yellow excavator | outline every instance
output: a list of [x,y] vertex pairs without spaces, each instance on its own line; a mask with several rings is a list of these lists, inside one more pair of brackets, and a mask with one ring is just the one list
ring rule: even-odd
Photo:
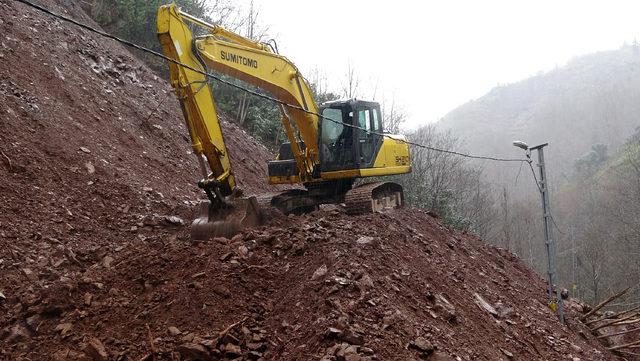
[[[408,173],[412,170],[409,147],[404,136],[384,133],[379,104],[355,99],[327,102],[318,106],[314,100],[310,86],[293,63],[280,54],[271,43],[256,42],[185,13],[172,3],[159,8],[157,16],[157,30],[163,53],[180,64],[169,62],[170,81],[179,100],[203,178],[198,183],[209,199],[200,205],[200,215],[194,220],[191,230],[193,239],[205,239],[215,235],[231,236],[244,227],[254,226],[262,222],[261,209],[265,204],[276,208],[285,213],[303,213],[317,209],[322,204],[344,204],[347,213],[354,214],[380,211],[401,206],[404,200],[402,186],[392,182],[378,182],[355,185],[356,179]],[[212,70],[243,81],[260,89],[279,102],[283,127],[289,142],[282,144],[276,159],[268,163],[268,180],[270,184],[302,184],[305,188],[293,189],[276,194],[259,197],[245,197],[236,185],[208,76]]]

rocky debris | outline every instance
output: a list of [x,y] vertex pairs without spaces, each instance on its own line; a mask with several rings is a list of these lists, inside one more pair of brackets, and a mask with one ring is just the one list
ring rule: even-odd
[[435,303],[433,309],[438,313],[446,320],[450,322],[455,322],[457,317],[456,312],[455,306],[449,302],[445,296],[439,293],[435,298]]
[[328,270],[327,266],[324,263],[323,265],[317,268],[314,272],[311,277],[311,280],[316,280],[323,277],[327,274]]
[[181,332],[178,328],[174,326],[170,326],[169,328],[168,326],[167,332],[172,336],[177,336],[181,334]]
[[66,322],[68,323],[61,323],[56,326],[54,330],[60,333],[61,336],[66,336],[70,333],[73,328],[73,323]]
[[85,167],[86,169],[88,174],[92,174],[95,173],[95,167],[91,162],[87,162],[85,163]]
[[104,346],[100,340],[92,337],[88,341],[85,346],[83,350],[86,355],[93,361],[108,361],[108,354]]
[[102,263],[103,267],[107,268],[111,268],[112,264],[114,260],[114,258],[108,255],[103,258]]
[[183,360],[188,361],[207,361],[212,360],[208,349],[204,346],[200,344],[186,343],[178,346],[177,351],[180,355]]
[[325,333],[325,337],[329,339],[340,339],[344,334],[342,330],[333,327],[329,327]]
[[33,272],[30,268],[23,268],[22,271],[24,275],[25,275],[27,279],[33,282],[38,280],[38,275]]
[[364,245],[369,243],[373,241],[374,239],[373,237],[367,236],[360,236],[356,241],[357,244]]
[[500,348],[500,351],[506,356],[510,359],[512,359],[514,357],[513,353],[512,353],[509,351],[503,348]]
[[408,348],[417,350],[422,358],[427,357],[432,354],[435,350],[436,349],[434,345],[429,341],[423,338],[423,337],[419,337],[409,343]]
[[11,326],[8,336],[4,340],[9,344],[21,342],[24,342],[31,338],[32,334],[27,328],[19,324],[15,324],[12,328]]
[[485,301],[483,297],[477,293],[474,293],[475,301],[478,306],[493,316],[497,317],[498,313],[494,307],[486,301]]
[[183,219],[177,216],[165,216],[164,220],[165,219],[169,224],[180,226],[184,226],[186,223]]
[[373,350],[369,348],[365,347],[358,346],[343,342],[343,343],[334,344],[326,349],[325,354],[321,359],[321,361],[370,361],[375,354]]

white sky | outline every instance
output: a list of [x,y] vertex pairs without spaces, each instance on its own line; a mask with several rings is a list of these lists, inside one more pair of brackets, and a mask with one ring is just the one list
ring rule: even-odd
[[[318,2],[294,0],[254,0],[254,6],[260,10],[259,23],[269,26],[269,34],[278,41],[280,53],[294,62],[308,79],[316,67],[327,76],[329,89],[340,92],[349,62],[356,68],[360,79],[358,98],[372,99],[377,82],[376,100],[380,102],[385,98],[389,102],[395,95],[396,103],[404,108],[409,118],[408,126],[413,128],[439,119],[455,107],[483,95],[496,85],[514,82],[564,64],[574,56],[592,52],[619,48],[625,41],[631,43],[636,37],[640,40],[640,1],[565,1],[561,0],[511,1],[486,0],[478,1],[346,1],[325,0]],[[240,0],[241,7],[248,6],[249,0]]]

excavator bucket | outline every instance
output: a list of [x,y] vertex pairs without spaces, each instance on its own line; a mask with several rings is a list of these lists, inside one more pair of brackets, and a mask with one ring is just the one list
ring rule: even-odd
[[203,201],[198,205],[199,211],[196,219],[192,222],[191,229],[191,236],[192,240],[207,240],[216,237],[221,237],[230,238],[244,229],[259,226],[264,222],[262,213],[259,207],[256,197],[252,196],[232,199],[227,201],[224,208],[216,209],[211,208],[209,201]]

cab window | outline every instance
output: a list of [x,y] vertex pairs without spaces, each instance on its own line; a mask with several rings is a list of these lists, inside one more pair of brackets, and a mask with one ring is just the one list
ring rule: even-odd
[[331,108],[327,108],[322,111],[322,116],[329,119],[323,119],[322,124],[322,140],[324,144],[330,144],[335,143],[339,136],[342,134],[344,127],[342,124],[342,113],[341,109]]
[[379,110],[377,109],[372,109],[373,121],[373,130],[376,132],[382,132],[382,129],[381,118],[379,115]]
[[358,113],[358,117],[359,127],[368,130],[366,131],[371,131],[371,124],[370,111],[371,110],[368,109],[364,110],[359,110]]

